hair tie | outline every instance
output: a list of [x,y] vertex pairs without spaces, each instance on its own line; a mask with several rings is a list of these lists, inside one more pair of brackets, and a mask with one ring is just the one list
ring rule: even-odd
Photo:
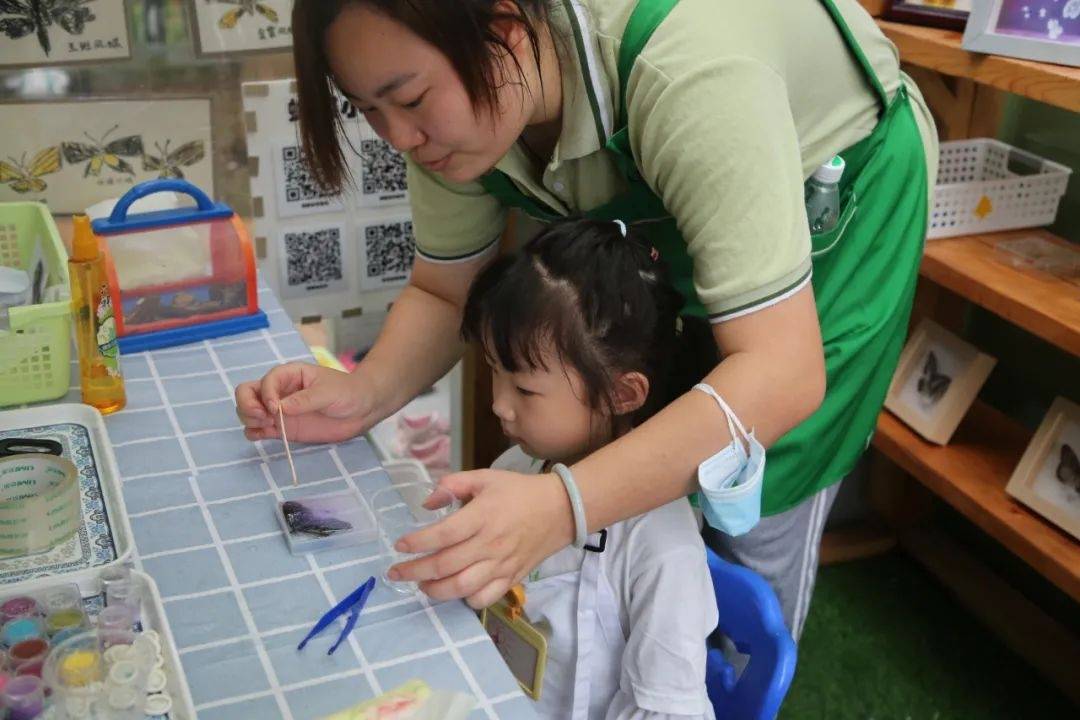
[[613,222],[619,227],[622,237],[627,237],[627,226],[622,220],[616,219]]

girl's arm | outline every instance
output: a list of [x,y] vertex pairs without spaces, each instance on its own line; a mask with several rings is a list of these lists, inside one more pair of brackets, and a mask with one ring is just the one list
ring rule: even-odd
[[[556,475],[524,476],[490,469],[450,475],[442,483],[471,502],[445,521],[401,540],[400,546],[405,552],[433,554],[397,567],[398,578],[423,581],[423,590],[438,600],[465,596],[473,607],[487,607],[543,559],[573,541],[573,519],[566,493]],[[752,427],[765,447],[809,416],[820,405],[826,389],[822,343],[812,289],[809,285],[781,303],[713,327],[723,360],[706,379],[726,400],[747,427]],[[696,490],[696,466],[732,441],[725,421],[714,400],[696,390],[681,397],[644,424],[575,465],[572,469],[583,498],[590,532],[660,506]]]

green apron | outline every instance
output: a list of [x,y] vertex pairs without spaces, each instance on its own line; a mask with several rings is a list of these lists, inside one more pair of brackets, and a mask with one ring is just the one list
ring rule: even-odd
[[[781,513],[845,476],[868,446],[906,335],[926,229],[928,192],[925,154],[908,96],[902,84],[891,101],[832,0],[822,0],[880,103],[879,122],[870,136],[840,153],[847,165],[841,181],[841,214],[835,229],[812,237],[813,286],[824,347],[828,388],[822,406],[809,418],[777,441],[767,452],[762,514]],[[706,315],[693,287],[692,262],[676,222],[638,172],[630,147],[626,114],[626,87],[633,64],[652,34],[679,0],[639,0],[623,34],[618,60],[621,104],[617,129],[605,143],[628,183],[628,190],[584,215],[601,220],[645,221],[649,238],[670,268],[672,280],[687,301],[687,314]],[[503,172],[495,170],[480,179],[486,190],[506,207],[514,207],[543,222],[555,222],[564,216],[534,198],[525,195]]]

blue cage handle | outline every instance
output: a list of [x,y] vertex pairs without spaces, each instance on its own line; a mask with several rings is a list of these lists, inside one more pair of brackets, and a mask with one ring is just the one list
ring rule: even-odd
[[109,223],[122,223],[126,221],[128,212],[132,204],[145,197],[157,193],[170,191],[183,193],[191,197],[196,201],[198,210],[202,212],[212,211],[216,208],[215,204],[203,191],[193,184],[185,180],[179,179],[154,179],[136,185],[126,192],[118,201],[109,217]]
[[[234,212],[224,203],[216,203],[199,188],[186,180],[178,179],[154,179],[137,184],[129,190],[120,198],[107,219],[95,220],[92,224],[95,233],[106,235],[180,224],[231,218]],[[192,197],[198,203],[196,208],[180,208],[134,214],[130,219],[128,214],[132,204],[143,198],[156,193],[169,191],[178,192]]]

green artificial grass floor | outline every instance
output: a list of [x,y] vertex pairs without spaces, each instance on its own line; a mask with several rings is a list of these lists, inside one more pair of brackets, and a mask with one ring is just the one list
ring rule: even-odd
[[1079,718],[1080,710],[966,612],[940,584],[910,558],[897,552],[877,558],[822,568],[801,643],[797,671],[779,720],[829,719],[890,720],[997,720]]

